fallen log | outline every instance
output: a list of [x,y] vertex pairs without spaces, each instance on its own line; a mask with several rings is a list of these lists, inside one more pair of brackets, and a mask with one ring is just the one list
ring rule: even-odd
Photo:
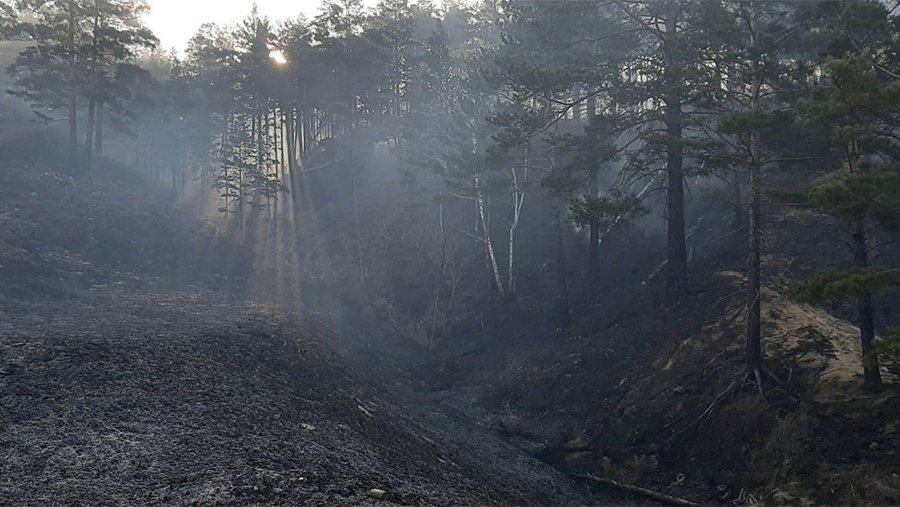
[[647,497],[661,502],[668,505],[685,506],[695,506],[699,504],[687,500],[644,488],[619,482],[611,479],[599,477],[591,474],[577,476],[576,478],[590,480],[602,484]]

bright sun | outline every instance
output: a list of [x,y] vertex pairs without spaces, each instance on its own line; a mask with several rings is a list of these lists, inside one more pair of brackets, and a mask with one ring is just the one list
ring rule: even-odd
[[274,63],[278,65],[284,65],[288,63],[288,61],[283,51],[276,49],[270,50],[269,56]]

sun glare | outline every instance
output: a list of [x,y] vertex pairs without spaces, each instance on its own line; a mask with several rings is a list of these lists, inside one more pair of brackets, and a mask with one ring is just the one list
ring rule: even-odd
[[272,49],[269,54],[270,59],[277,65],[287,65],[288,61],[283,51],[276,49]]

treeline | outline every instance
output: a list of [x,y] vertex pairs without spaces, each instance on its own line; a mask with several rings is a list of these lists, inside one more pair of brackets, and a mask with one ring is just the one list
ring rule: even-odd
[[[174,189],[198,179],[202,189],[217,189],[222,211],[236,214],[242,227],[247,207],[269,206],[289,194],[298,217],[304,174],[349,166],[348,192],[354,202],[354,281],[398,329],[430,345],[452,328],[468,285],[470,308],[522,300],[519,258],[522,229],[549,221],[555,229],[553,289],[525,295],[553,302],[556,326],[566,327],[573,310],[571,286],[583,280],[571,276],[564,239],[574,224],[588,231],[587,294],[596,293],[602,237],[618,224],[646,213],[648,196],[663,191],[666,223],[665,301],[674,308],[690,294],[684,188],[692,178],[714,176],[726,182],[734,195],[734,222],[748,231],[746,366],[759,385],[779,380],[763,365],[761,326],[763,203],[774,198],[843,222],[854,261],[844,270],[825,273],[794,288],[799,297],[851,298],[857,306],[867,390],[880,389],[878,346],[873,306],[880,292],[900,282],[900,269],[875,269],[871,262],[880,232],[900,226],[900,19],[896,3],[873,0],[841,1],[600,0],[580,2],[489,0],[478,3],[383,0],[370,11],[357,0],[327,0],[314,19],[297,18],[276,25],[254,11],[237,26],[203,25],[182,57],[154,50],[155,39],[139,22],[146,5],[136,0],[28,0],[19,5],[34,21],[11,26],[36,42],[9,69],[17,80],[13,93],[32,103],[44,121],[68,119],[73,158],[85,172],[93,154],[102,150],[102,125],[115,125],[136,139],[135,164],[150,175],[170,178]],[[399,183],[420,202],[432,220],[415,222],[416,240],[402,238],[421,252],[423,267],[414,282],[421,297],[406,309],[377,272],[404,271],[398,249],[371,246],[389,235],[360,226],[358,167],[374,145],[391,149]],[[780,187],[773,174],[803,168],[820,175],[804,189]],[[526,213],[527,206],[539,199],[549,217]]]
[[25,16],[15,18],[16,12],[10,4],[4,4],[5,21],[2,25],[5,32],[30,40],[34,43],[22,52],[8,70],[15,79],[15,87],[9,92],[31,104],[40,120],[48,123],[59,121],[67,121],[73,171],[83,172],[90,164],[92,156],[103,151],[104,112],[128,117],[127,105],[133,99],[134,83],[142,79],[143,70],[135,62],[142,50],[154,47],[156,40],[152,32],[142,26],[141,18],[147,10],[146,3],[138,1],[83,1],[21,0],[15,5]]

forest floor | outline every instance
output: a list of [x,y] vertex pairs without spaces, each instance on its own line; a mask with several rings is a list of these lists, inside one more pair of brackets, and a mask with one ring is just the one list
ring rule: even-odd
[[271,504],[312,505],[367,504],[367,492],[374,487],[391,493],[391,502],[410,505],[580,503],[586,498],[563,475],[465,421],[442,418],[438,427],[433,419],[364,388],[340,366],[342,362],[317,341],[316,325],[293,315],[253,306],[239,307],[214,295],[191,292],[136,294],[113,290],[86,302],[45,301],[6,307],[0,342],[0,394],[3,410],[0,426],[0,499],[14,505],[80,504]]

